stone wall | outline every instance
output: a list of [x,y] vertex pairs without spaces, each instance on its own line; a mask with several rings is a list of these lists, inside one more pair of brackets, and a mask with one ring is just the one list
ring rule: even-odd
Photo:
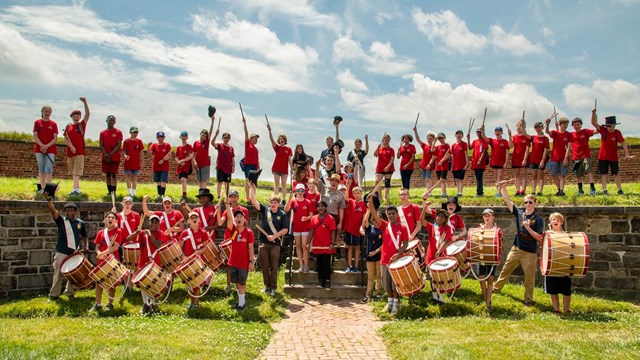
[[[557,211],[565,214],[569,231],[585,231],[590,239],[591,259],[589,272],[585,278],[573,280],[577,287],[592,289],[604,289],[620,291],[640,291],[640,207],[571,207],[561,208],[541,207],[538,212],[545,218],[552,212]],[[52,274],[51,261],[56,239],[57,231],[44,202],[28,201],[0,201],[0,296],[6,297],[27,294],[46,294],[51,282]],[[100,203],[78,203],[81,218],[87,222],[90,242],[94,238],[97,232],[102,226],[103,214],[110,209],[110,204]],[[503,262],[506,257],[512,242],[515,230],[514,218],[505,207],[495,208],[497,222],[504,232]],[[468,227],[476,226],[481,220],[482,207],[464,207],[461,213]],[[258,217],[257,212],[250,207],[250,216],[254,225]],[[511,281],[521,281],[521,272],[516,271]],[[63,203],[59,202],[55,206],[61,211]],[[141,211],[140,204],[136,204],[134,210]],[[159,205],[151,204],[152,209],[159,209]],[[542,281],[538,273],[538,284]]]

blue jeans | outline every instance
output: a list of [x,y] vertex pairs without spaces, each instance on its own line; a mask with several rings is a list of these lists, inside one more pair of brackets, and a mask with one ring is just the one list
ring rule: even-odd
[[482,195],[484,194],[483,185],[483,174],[485,169],[474,169],[474,173],[476,178],[476,191],[477,195]]

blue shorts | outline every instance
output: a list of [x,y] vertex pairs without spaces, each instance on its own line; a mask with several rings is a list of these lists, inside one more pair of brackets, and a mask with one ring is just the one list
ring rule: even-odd
[[140,175],[140,170],[126,170],[125,168],[124,173],[126,175],[136,175],[136,176]]
[[547,167],[551,176],[567,176],[569,167],[568,166],[564,166],[562,162],[557,162],[549,161],[547,165]]
[[56,154],[46,153],[48,154],[40,153],[35,153],[38,166],[39,173],[52,174],[53,172],[53,166],[56,158]]
[[344,243],[350,246],[359,246],[361,243],[361,239],[360,235],[357,235],[357,236],[345,231],[344,234]]
[[256,165],[252,165],[246,164],[244,166],[244,170],[245,178],[248,178],[249,172],[249,171],[253,170],[257,170],[257,166]]
[[168,171],[154,171],[153,174],[153,181],[157,183],[161,182],[165,182],[165,184],[168,180]]
[[210,166],[206,166],[195,170],[196,178],[197,182],[208,182],[210,178]]
[[423,179],[430,179],[432,178],[433,170],[424,170],[423,168],[422,173]]

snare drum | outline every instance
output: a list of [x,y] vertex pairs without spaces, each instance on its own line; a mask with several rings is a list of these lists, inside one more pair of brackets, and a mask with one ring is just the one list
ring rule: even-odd
[[69,256],[61,263],[61,275],[71,283],[76,290],[80,290],[88,288],[93,284],[93,280],[89,277],[89,273],[93,270],[94,267],[84,255],[80,253],[75,253]]
[[203,247],[203,252],[201,256],[202,258],[212,271],[215,272],[221,269],[224,265],[224,261],[223,254],[219,247],[212,240],[208,240]]
[[417,258],[412,255],[404,255],[389,265],[389,272],[396,286],[396,289],[399,294],[403,296],[410,296],[419,293],[424,288],[425,283]]
[[158,252],[160,259],[161,264],[164,270],[171,274],[175,271],[182,261],[184,257],[184,254],[180,245],[177,241],[170,241],[159,248]]
[[490,228],[486,229],[480,228],[469,229],[467,246],[468,250],[468,261],[473,264],[488,265],[499,265],[501,261],[502,238],[500,237],[501,232],[499,228]]
[[140,244],[136,242],[132,242],[130,243],[126,243],[122,245],[122,251],[123,249],[122,256],[122,264],[132,272],[136,272],[138,268],[138,261],[140,257]]
[[461,271],[465,272],[470,269],[467,259],[467,240],[457,240],[446,247],[445,251],[448,256],[456,258],[458,262]]
[[450,293],[461,287],[461,278],[459,266],[457,259],[452,257],[442,257],[432,260],[428,265],[429,270],[431,277],[432,285],[435,290],[440,293]]
[[166,292],[171,284],[172,280],[171,276],[158,265],[154,262],[150,261],[135,274],[132,282],[140,288],[144,292],[155,299],[158,299],[162,294]]
[[419,239],[414,239],[416,240],[409,241],[407,248],[403,255],[404,256],[412,255],[416,258],[420,267],[423,267],[426,261],[426,258],[424,248]]
[[88,275],[96,282],[96,284],[107,290],[114,288],[121,282],[125,281],[131,272],[126,268],[111,254],[103,261],[98,264]]
[[540,261],[540,266],[542,275],[547,276],[564,277],[566,276],[579,278],[585,276],[588,270],[590,256],[589,251],[589,243],[587,235],[582,232],[568,233],[547,231],[543,241],[542,255]]
[[205,263],[198,254],[194,254],[185,259],[175,271],[175,274],[178,276],[191,292],[208,284],[213,276],[213,272]]
[[232,241],[231,239],[228,239],[219,244],[219,249],[220,247],[222,257],[226,260],[227,262],[230,257]]

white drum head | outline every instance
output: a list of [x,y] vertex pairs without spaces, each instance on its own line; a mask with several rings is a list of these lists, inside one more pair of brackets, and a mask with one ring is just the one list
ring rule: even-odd
[[125,244],[121,247],[128,249],[140,249],[140,244],[138,243],[126,243],[128,244]]
[[132,281],[133,283],[137,283],[149,273],[151,269],[154,264],[155,263],[151,262],[149,263],[137,272],[137,273]]
[[419,242],[419,240],[413,240],[408,242],[407,251],[417,247]]
[[403,256],[398,259],[389,265],[389,268],[392,269],[402,268],[405,267],[414,260],[414,256]]
[[66,273],[70,272],[78,267],[82,262],[84,258],[84,256],[80,254],[77,254],[72,256],[65,260],[61,267],[61,272]]
[[452,259],[446,258],[444,259],[440,259],[436,260],[430,265],[430,269],[434,270],[435,271],[440,271],[448,269],[452,267],[457,263],[457,259]]
[[446,253],[450,255],[456,254],[466,249],[466,243],[468,243],[464,240],[458,240],[449,245],[446,249]]

